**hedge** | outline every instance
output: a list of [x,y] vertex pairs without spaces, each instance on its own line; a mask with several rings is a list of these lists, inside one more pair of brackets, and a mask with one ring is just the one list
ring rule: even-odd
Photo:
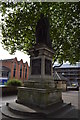
[[15,79],[12,79],[8,80],[6,85],[9,86],[22,86],[22,82],[19,80]]

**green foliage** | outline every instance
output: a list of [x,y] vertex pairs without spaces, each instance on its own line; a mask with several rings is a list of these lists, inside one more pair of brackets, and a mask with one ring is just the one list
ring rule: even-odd
[[39,18],[41,13],[44,13],[46,17],[47,16],[48,16],[50,23],[50,37],[52,42],[52,46],[54,51],[53,61],[55,62],[57,60],[61,63],[64,61],[69,61],[71,64],[79,61],[80,59],[80,44],[79,40],[80,30],[79,26],[80,14],[80,9],[79,4],[78,2],[74,3],[70,3],[66,2],[67,3],[61,2],[62,3],[56,2],[39,2],[30,3],[24,2],[12,3],[14,2],[8,3],[2,2],[1,8],[2,16],[3,16],[2,19],[3,20],[2,25],[2,32],[3,38],[2,42],[4,46],[5,50],[6,49],[12,54],[17,50],[23,51],[23,52],[27,53],[30,48],[35,44],[35,30],[36,24]]
[[7,86],[22,86],[22,82],[20,80],[14,79],[9,80],[7,82]]

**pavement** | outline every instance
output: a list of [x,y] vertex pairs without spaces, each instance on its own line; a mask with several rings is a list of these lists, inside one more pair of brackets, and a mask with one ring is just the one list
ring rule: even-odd
[[75,105],[75,108],[80,110],[80,88],[79,91],[70,91],[62,92],[62,98],[65,104],[66,103],[71,103],[74,107]]
[[[3,105],[4,105],[8,102],[14,102],[17,98],[17,96],[15,95],[10,95],[12,96],[8,96],[2,97],[0,95],[0,110],[2,106]],[[0,120],[5,119],[7,118],[4,116],[2,117],[1,111],[0,113]],[[8,118],[7,120],[9,120]]]
[[6,102],[12,102],[16,100],[17,98],[17,96],[16,95],[12,95],[10,96],[0,97],[0,108],[1,106],[6,104]]

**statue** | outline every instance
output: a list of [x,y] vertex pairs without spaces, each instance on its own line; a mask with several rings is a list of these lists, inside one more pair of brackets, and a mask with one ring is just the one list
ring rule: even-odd
[[44,14],[41,14],[40,18],[37,23],[36,30],[36,44],[41,43],[45,44],[49,47],[51,47],[51,42],[49,34],[49,22],[47,17],[44,17]]

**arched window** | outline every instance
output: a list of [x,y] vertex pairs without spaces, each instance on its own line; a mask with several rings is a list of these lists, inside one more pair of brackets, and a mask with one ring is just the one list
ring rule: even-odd
[[22,76],[22,64],[20,67],[20,79]]
[[27,66],[25,69],[25,79],[27,76]]
[[16,62],[14,65],[13,76],[14,77],[15,77],[16,71]]

